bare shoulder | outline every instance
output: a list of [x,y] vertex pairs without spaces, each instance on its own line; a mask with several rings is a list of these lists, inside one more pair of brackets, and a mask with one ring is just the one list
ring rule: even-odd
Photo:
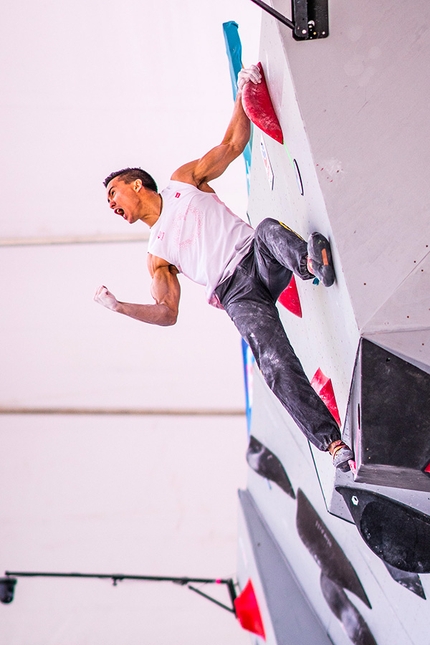
[[148,253],[147,258],[147,263],[148,271],[153,278],[157,270],[162,269],[166,270],[173,275],[177,275],[179,272],[177,268],[166,260],[157,256]]
[[194,173],[198,160],[194,160],[185,164],[174,171],[171,177],[171,180],[179,181],[190,184],[197,187],[194,177]]
[[182,166],[175,171],[171,176],[171,180],[178,181],[192,185],[200,190],[200,191],[210,193],[215,193],[212,187],[205,181],[200,179],[197,175],[196,171],[198,167],[200,160],[195,160]]

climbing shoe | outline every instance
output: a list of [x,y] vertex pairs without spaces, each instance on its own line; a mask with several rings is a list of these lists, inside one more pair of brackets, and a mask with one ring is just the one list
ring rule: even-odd
[[329,451],[332,457],[334,467],[337,468],[343,472],[347,472],[351,469],[349,462],[354,460],[354,455],[351,449],[343,442],[343,441],[339,440],[332,443],[329,448]]
[[308,270],[327,287],[331,286],[334,282],[335,276],[332,260],[331,250],[329,241],[321,233],[315,232],[310,235],[308,242]]

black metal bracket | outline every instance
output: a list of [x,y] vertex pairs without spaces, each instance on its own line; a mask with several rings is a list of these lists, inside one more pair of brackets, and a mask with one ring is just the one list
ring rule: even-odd
[[193,585],[188,585],[188,589],[189,589],[193,591],[217,605],[225,609],[230,612],[235,614],[234,604],[232,609],[231,608],[224,604],[220,602],[211,596],[192,586]]
[[297,40],[309,40],[329,37],[328,9],[328,0],[292,0],[292,20],[288,19],[282,14],[261,0],[250,0],[289,28],[293,30],[293,37]]

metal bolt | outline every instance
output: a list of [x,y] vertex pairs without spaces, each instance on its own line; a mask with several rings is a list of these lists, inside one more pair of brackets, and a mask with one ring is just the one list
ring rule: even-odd
[[359,499],[358,501],[357,495],[356,497],[355,495],[351,497],[352,504],[355,506],[357,506],[359,503]]

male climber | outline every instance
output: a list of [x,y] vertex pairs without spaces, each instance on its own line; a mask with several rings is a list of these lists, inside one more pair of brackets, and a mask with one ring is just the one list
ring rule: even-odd
[[143,322],[165,326],[176,324],[181,288],[176,274],[181,273],[205,287],[208,302],[225,310],[251,349],[266,382],[308,439],[319,449],[331,453],[335,467],[347,471],[354,453],[341,441],[339,427],[326,406],[312,388],[290,344],[274,304],[294,274],[304,280],[318,278],[328,288],[335,279],[328,240],[319,233],[311,234],[308,243],[282,223],[274,219],[264,219],[255,230],[234,214],[221,202],[208,182],[220,176],[234,159],[241,154],[250,136],[250,123],[242,108],[241,95],[245,83],[261,83],[261,76],[257,66],[239,72],[238,92],[232,117],[222,142],[199,159],[183,165],[174,172],[167,187],[159,193],[155,182],[149,174],[139,168],[128,168],[113,173],[104,180],[109,207],[131,224],[139,220],[150,226],[148,250],[148,269],[152,278],[151,294],[156,304],[136,304],[121,302],[102,285],[95,294],[95,301],[110,309]]

